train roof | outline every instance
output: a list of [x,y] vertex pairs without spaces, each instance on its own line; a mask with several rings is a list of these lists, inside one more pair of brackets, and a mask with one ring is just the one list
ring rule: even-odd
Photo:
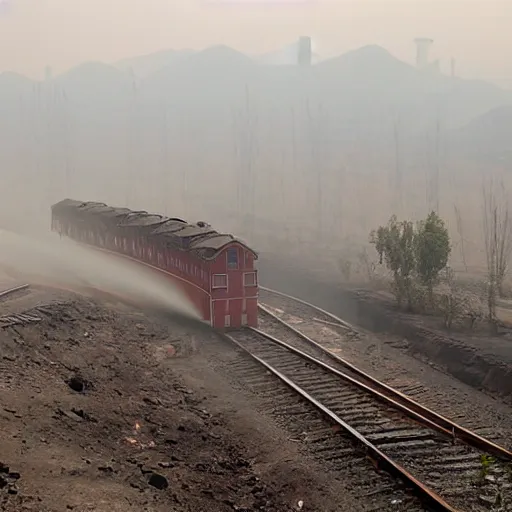
[[155,239],[167,246],[171,246],[192,252],[202,259],[213,259],[227,246],[233,243],[237,243],[243,246],[257,257],[257,253],[244,242],[230,234],[219,233],[209,225],[203,222],[191,224],[179,218],[170,218],[157,214],[152,214],[145,211],[133,211],[129,209],[109,206],[104,203],[79,201],[71,199],[65,199],[51,206],[54,214],[81,218],[84,221],[90,220],[94,222],[103,219],[106,223],[110,223],[118,229],[137,228],[144,232],[144,235]]
[[118,223],[119,227],[149,227],[159,225],[165,222],[165,217],[160,215],[150,214],[146,212],[133,212],[128,214],[125,218]]

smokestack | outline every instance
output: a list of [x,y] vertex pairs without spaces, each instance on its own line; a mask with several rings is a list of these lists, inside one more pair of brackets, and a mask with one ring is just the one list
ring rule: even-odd
[[414,41],[417,47],[416,62],[417,67],[421,69],[426,67],[428,64],[428,52],[430,47],[434,40],[427,38],[416,38]]
[[301,66],[306,66],[311,65],[312,59],[312,51],[311,38],[308,36],[303,36],[299,38],[298,45],[298,64]]

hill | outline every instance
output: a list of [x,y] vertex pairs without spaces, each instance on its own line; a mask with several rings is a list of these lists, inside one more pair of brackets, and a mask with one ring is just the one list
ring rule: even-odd
[[[512,93],[489,83],[455,78],[420,70],[398,59],[383,48],[372,44],[310,66],[270,65],[225,46],[216,46],[197,52],[166,51],[109,64],[93,62],[83,64],[47,82],[34,82],[17,75],[0,75],[0,167],[17,171],[9,175],[5,191],[18,189],[46,203],[74,195],[166,213],[180,211],[182,215],[207,219],[250,239],[250,230],[235,224],[241,218],[272,222],[280,215],[290,230],[320,231],[318,218],[325,216],[323,228],[339,234],[338,220],[353,217],[346,225],[355,226],[366,234],[373,225],[389,214],[392,194],[398,180],[418,193],[406,195],[414,208],[422,209],[425,202],[425,173],[437,166],[446,152],[452,169],[467,169],[472,154],[479,155],[475,173],[500,159],[507,147]],[[13,195],[4,191],[3,206],[8,209]],[[364,206],[371,196],[371,219]],[[442,151],[436,146],[437,137],[443,141]]]
[[115,67],[123,71],[131,73],[138,79],[144,79],[150,75],[157,72],[161,69],[173,65],[182,60],[195,53],[193,50],[174,50],[170,49],[130,58],[124,59],[113,64]]
[[456,154],[464,152],[466,155],[478,158],[485,161],[510,165],[512,162],[512,147],[510,143],[512,136],[512,106],[502,106],[493,109],[474,119],[466,125],[450,134],[449,140],[452,152]]

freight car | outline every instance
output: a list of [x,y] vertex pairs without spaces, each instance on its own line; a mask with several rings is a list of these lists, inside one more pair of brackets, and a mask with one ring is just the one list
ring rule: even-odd
[[112,252],[157,269],[174,280],[202,315],[203,319],[215,328],[222,329],[257,325],[258,278],[255,266],[257,254],[242,241],[229,234],[221,234],[204,222],[190,224],[179,218],[170,218],[144,211],[133,211],[129,209],[109,206],[103,203],[87,202],[66,199],[52,206],[52,231],[81,243],[93,246],[101,250]]

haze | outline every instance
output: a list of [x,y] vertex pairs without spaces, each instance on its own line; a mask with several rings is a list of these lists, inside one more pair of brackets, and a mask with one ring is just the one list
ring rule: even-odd
[[[453,242],[452,266],[462,265],[461,245],[468,251],[464,264],[479,268],[484,264],[481,219],[483,181],[491,176],[510,190],[512,111],[510,22],[512,5],[509,1],[466,2],[326,1],[265,5],[168,0],[124,1],[12,0],[4,3],[0,25],[0,63],[7,72],[0,75],[0,225],[10,230],[38,236],[49,231],[50,205],[68,197],[157,212],[193,221],[206,220],[216,228],[245,238],[257,251],[307,257],[317,266],[337,265],[341,258],[357,259],[367,249],[369,231],[386,222],[391,215],[417,220],[434,208],[447,222]],[[415,37],[433,38],[425,63],[416,61]],[[298,44],[298,36],[312,37],[312,55]]]
[[450,57],[455,57],[460,76],[490,80],[512,88],[512,36],[509,31],[512,20],[512,3],[507,0],[313,0],[306,1],[262,0],[89,0],[78,1],[60,0],[3,0],[4,7],[0,25],[0,69],[14,71],[41,78],[46,64],[60,72],[87,60],[111,61],[170,48],[178,49],[189,48],[199,50],[215,44],[225,44],[245,53],[254,54],[266,53],[287,44],[301,35],[312,36],[322,56],[330,57],[370,43],[381,45],[401,59],[412,62],[414,58],[413,38],[421,36],[433,38],[436,42],[433,56],[441,58],[447,72]]
[[168,320],[172,319],[186,325],[200,328],[202,324],[196,311],[188,303],[174,285],[149,271],[141,270],[140,266],[125,260],[118,259],[114,260],[97,251],[78,245],[65,239],[58,239],[53,236],[35,236],[27,237],[5,230],[0,230],[0,266],[3,272],[19,280],[27,280],[32,284],[56,287],[62,290],[85,292],[95,297],[99,291],[103,299],[107,293],[109,298],[155,312],[165,314]]

